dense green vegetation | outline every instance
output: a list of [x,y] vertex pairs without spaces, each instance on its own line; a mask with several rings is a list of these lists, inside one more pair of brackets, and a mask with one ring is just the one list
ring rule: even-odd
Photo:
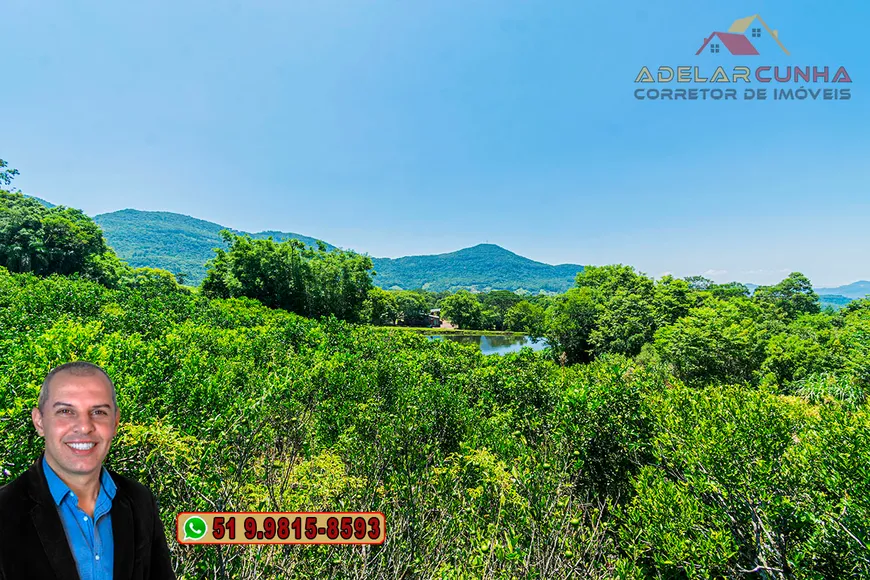
[[216,249],[217,256],[210,263],[207,275],[202,284],[202,291],[205,296],[222,298],[243,297],[254,298],[266,306],[283,309],[310,317],[333,315],[343,320],[367,322],[369,317],[363,318],[363,306],[372,287],[369,272],[372,266],[370,258],[337,249],[330,251],[321,243],[316,251],[293,238],[277,244],[271,239],[257,240],[223,231],[222,235],[231,248],[227,251]]
[[[88,271],[90,260],[105,253],[84,218],[63,208],[36,208],[4,193],[7,212],[0,215],[5,267],[0,267],[0,456],[3,484],[29,467],[43,445],[29,421],[42,379],[51,367],[69,360],[86,359],[105,367],[116,382],[123,423],[108,460],[112,468],[146,483],[156,493],[169,538],[179,511],[383,511],[388,539],[381,547],[183,546],[169,540],[180,578],[801,578],[870,577],[870,300],[857,300],[837,312],[823,311],[807,279],[798,273],[756,292],[699,278],[652,280],[625,265],[586,268],[566,293],[555,297],[390,292],[368,287],[363,297],[355,284],[368,270],[365,256],[227,235],[230,249],[216,257],[208,283],[198,292],[180,285],[169,272],[121,266],[116,279]],[[447,310],[500,320],[544,332],[553,346],[548,351],[491,356],[449,341],[432,341],[400,328],[379,328],[339,320],[412,316],[439,303]],[[312,319],[290,312],[315,300],[330,315]],[[341,310],[338,280],[347,280],[355,306]],[[54,231],[73,232],[72,243],[49,245]],[[61,271],[73,256],[81,271]],[[30,235],[25,246],[14,231]]]
[[[639,363],[623,356],[605,355],[590,364],[563,367],[528,351],[503,357],[485,357],[475,349],[402,332],[307,319],[245,299],[210,299],[167,284],[112,290],[90,281],[0,272],[0,360],[5,480],[25,470],[41,446],[28,419],[44,374],[59,362],[82,357],[105,366],[117,382],[124,423],[110,458],[112,467],[146,482],[157,494],[170,538],[175,514],[184,510],[378,510],[387,514],[388,542],[373,548],[192,548],[171,544],[179,570],[186,578],[331,576],[518,577],[733,577],[764,568],[770,577],[825,578],[870,574],[868,544],[870,508],[870,417],[865,395],[870,377],[870,305],[861,305],[834,319],[841,358],[820,375],[789,355],[771,358],[793,374],[785,396],[773,384],[691,386],[673,376],[665,366]],[[834,337],[801,317],[802,329],[819,345]]]

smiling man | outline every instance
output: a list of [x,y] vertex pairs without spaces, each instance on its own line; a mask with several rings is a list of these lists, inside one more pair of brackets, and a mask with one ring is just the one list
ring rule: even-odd
[[82,580],[175,579],[166,540],[155,499],[149,490],[137,482],[107,470],[103,464],[119,425],[120,415],[114,385],[104,370],[93,364],[81,361],[64,364],[52,370],[43,382],[37,405],[32,411],[32,420],[38,434],[45,439],[45,451],[30,469],[0,490],[0,580],[35,579]]

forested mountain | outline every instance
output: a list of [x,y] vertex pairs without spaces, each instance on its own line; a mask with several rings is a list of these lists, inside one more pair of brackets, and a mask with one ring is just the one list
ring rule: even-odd
[[[444,254],[372,259],[375,271],[374,284],[382,288],[425,289],[433,291],[453,291],[463,288],[475,291],[502,289],[517,291],[562,293],[573,285],[576,274],[583,270],[583,266],[573,264],[549,265],[520,256],[494,244],[482,244]],[[98,215],[93,218],[103,231],[104,237],[120,258],[134,267],[150,267],[186,273],[186,284],[199,285],[205,276],[205,263],[214,257],[214,248],[228,248],[219,233],[223,228],[240,235],[245,232],[215,223],[172,212],[160,212],[127,209]],[[848,285],[832,288],[817,288],[822,307],[829,306],[840,308],[853,299],[862,298],[870,292],[870,281],[858,281]],[[294,233],[274,230],[247,234],[256,239],[264,239],[270,236],[277,241],[293,238],[316,248],[316,238]],[[46,207],[55,207],[51,202],[33,197]],[[758,285],[746,283],[750,294]],[[331,251],[335,247],[326,242],[326,248]]]
[[433,291],[454,290],[462,288],[481,291],[496,289],[521,290],[536,293],[542,290],[549,292],[563,292],[572,286],[577,273],[583,270],[583,266],[571,264],[553,266],[525,258],[493,244],[481,244],[454,252],[436,255],[410,256],[395,259],[381,258],[373,260],[376,273],[375,283],[383,288],[400,287],[404,289],[422,288]]
[[[205,263],[215,257],[214,248],[227,248],[226,244],[219,234],[223,228],[237,234],[246,233],[219,224],[171,212],[160,212],[126,209],[94,216],[94,220],[101,228],[108,243],[120,257],[134,267],[148,267],[164,269],[174,273],[182,272],[186,274],[186,283],[197,286],[206,275]],[[316,239],[307,236],[286,232],[269,231],[250,234],[254,239],[264,239],[270,236],[277,241],[294,238],[316,248]],[[333,246],[325,244],[331,250]]]
[[[490,289],[524,290],[533,293],[541,291],[563,292],[571,286],[582,265],[553,266],[528,259],[491,244],[483,244],[446,254],[397,258],[373,258],[375,272],[374,283],[381,288],[399,287],[405,289],[424,288],[436,291],[464,288],[484,291]],[[246,233],[219,224],[176,213],[143,211],[126,209],[94,216],[94,220],[102,229],[108,243],[120,257],[132,266],[160,268],[174,273],[185,272],[187,284],[198,285],[205,277],[205,262],[214,257],[214,248],[228,248],[218,233],[223,229],[239,234]],[[312,247],[316,246],[315,238],[289,232],[268,231],[250,234],[252,238],[263,239],[271,235],[277,242],[292,237]],[[327,250],[335,248],[327,243]]]

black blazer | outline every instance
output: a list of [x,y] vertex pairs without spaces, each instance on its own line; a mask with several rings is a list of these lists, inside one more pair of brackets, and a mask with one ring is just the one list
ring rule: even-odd
[[[40,457],[33,466],[15,480],[0,489],[0,580],[80,580],[74,558],[66,537],[62,522],[48,487]],[[114,580],[175,580],[168,547],[154,496],[140,483],[110,471],[110,475],[117,487],[111,510],[114,550]]]

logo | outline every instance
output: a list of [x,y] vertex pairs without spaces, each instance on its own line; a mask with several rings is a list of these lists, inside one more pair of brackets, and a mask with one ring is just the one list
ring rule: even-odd
[[643,66],[634,81],[642,87],[634,90],[636,100],[670,101],[675,100],[709,100],[718,101],[741,100],[851,100],[851,91],[840,84],[853,82],[844,66],[792,64],[763,64],[754,68],[741,63],[791,55],[776,29],[771,29],[759,14],[734,20],[727,31],[715,30],[704,38],[700,48],[692,47],[695,57],[726,63],[734,56],[735,65],[703,66],[696,65],[658,66],[653,73],[648,66]]
[[726,32],[714,31],[709,37],[705,38],[702,45],[695,54],[700,55],[707,47],[710,53],[719,53],[721,45],[731,54],[737,56],[753,56],[761,54],[756,46],[763,45],[763,37],[771,38],[786,55],[790,54],[780,40],[777,30],[772,30],[758,14],[736,20]]
[[201,539],[205,536],[208,529],[207,525],[204,519],[198,516],[193,516],[187,519],[184,525],[184,541]]

